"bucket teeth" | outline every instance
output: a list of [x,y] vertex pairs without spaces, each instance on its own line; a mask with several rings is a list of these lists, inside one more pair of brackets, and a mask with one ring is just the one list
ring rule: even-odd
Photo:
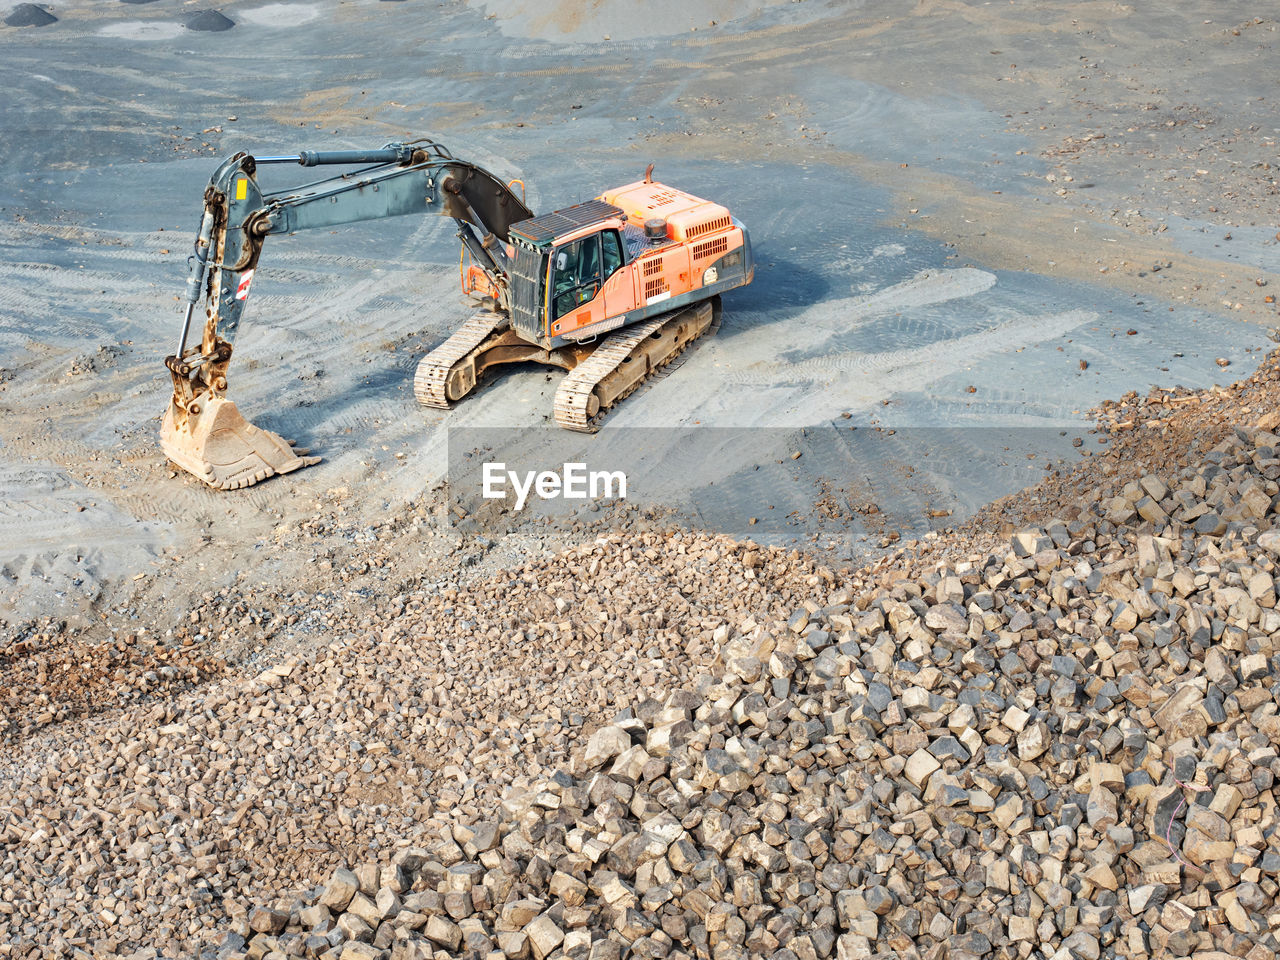
[[297,450],[277,434],[255,427],[240,414],[234,402],[220,397],[204,397],[200,413],[186,416],[185,423],[172,402],[166,413],[161,430],[161,447],[169,459],[215,489],[228,490],[248,487],[274,475],[291,472],[320,462],[320,456],[306,456],[307,449]]

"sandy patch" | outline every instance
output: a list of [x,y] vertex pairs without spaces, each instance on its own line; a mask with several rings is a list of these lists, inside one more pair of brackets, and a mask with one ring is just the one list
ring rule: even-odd
[[66,614],[82,610],[99,599],[106,582],[143,569],[173,537],[168,524],[138,520],[117,509],[103,494],[75,482],[66,472],[50,464],[0,462],[0,592],[9,597],[0,607],[0,623],[11,618],[21,619],[55,611]]
[[697,30],[713,29],[730,21],[749,19],[771,8],[790,6],[790,0],[659,0],[644,4],[583,3],[566,0],[542,4],[530,4],[516,0],[486,0],[478,4],[487,16],[495,21],[504,35],[524,39],[534,38],[553,41],[593,41],[605,38],[620,41],[688,33]]
[[108,24],[98,31],[100,35],[113,38],[133,40],[168,40],[179,36],[183,31],[183,26],[179,23],[167,21],[139,22]]
[[241,11],[239,15],[243,20],[260,26],[277,27],[293,27],[315,20],[319,15],[319,11],[315,5],[307,4],[275,3],[260,7]]

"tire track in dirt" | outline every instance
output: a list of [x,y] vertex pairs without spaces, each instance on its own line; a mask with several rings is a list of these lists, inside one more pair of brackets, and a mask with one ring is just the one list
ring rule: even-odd
[[913,387],[949,375],[962,364],[1010,349],[1010,336],[1017,334],[1018,344],[1037,343],[1063,335],[1098,316],[1090,311],[1069,311],[1044,316],[1025,316],[995,323],[983,330],[933,343],[913,343],[904,338],[905,346],[900,349],[868,354],[848,352],[812,358],[789,364],[781,363],[769,370],[752,371],[728,375],[726,382],[735,385],[826,377],[841,373],[895,375],[899,390],[906,383]]

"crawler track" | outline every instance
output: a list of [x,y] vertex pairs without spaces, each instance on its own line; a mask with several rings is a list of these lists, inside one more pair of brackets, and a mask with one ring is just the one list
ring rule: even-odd
[[710,301],[621,330],[609,336],[591,356],[576,367],[562,380],[555,395],[554,406],[556,421],[561,427],[580,432],[596,432],[600,415],[619,402],[680,354],[693,342],[710,330],[715,330],[717,311]]
[[[445,409],[450,406],[450,377],[459,375],[470,356],[485,340],[505,326],[507,319],[505,315],[494,312],[482,312],[472,317],[445,341],[424,357],[419,363],[415,374],[414,391],[417,400],[424,405]],[[474,383],[470,383],[459,393],[455,393],[454,400],[464,395]]]

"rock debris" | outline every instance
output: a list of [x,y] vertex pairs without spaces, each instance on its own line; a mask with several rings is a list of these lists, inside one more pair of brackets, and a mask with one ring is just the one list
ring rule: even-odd
[[16,743],[0,778],[0,933],[16,955],[371,958],[778,958],[941,958],[1272,957],[1277,946],[1280,858],[1275,783],[1280,774],[1276,594],[1280,444],[1270,406],[1248,426],[1225,425],[1263,411],[1274,382],[1272,357],[1251,380],[1215,394],[1177,422],[1202,437],[1222,427],[1207,449],[1189,446],[1151,471],[1121,448],[1152,440],[1171,399],[1130,397],[1101,411],[1102,430],[1122,440],[1080,475],[1050,479],[986,518],[1042,511],[1041,519],[995,538],[965,529],[911,544],[855,573],[835,572],[801,555],[689,532],[613,534],[467,587],[411,596],[383,625],[249,676],[217,678],[77,724],[24,724],[40,704],[17,701]]

